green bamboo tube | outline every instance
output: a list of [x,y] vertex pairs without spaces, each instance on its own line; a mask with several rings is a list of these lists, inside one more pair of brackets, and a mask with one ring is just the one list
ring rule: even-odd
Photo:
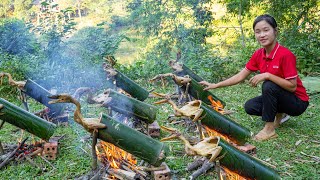
[[225,155],[220,161],[220,165],[224,166],[230,170],[235,172],[242,176],[246,177],[247,178],[259,180],[276,180],[281,179],[279,175],[276,171],[257,159],[237,149],[225,141],[221,139],[218,145],[222,147],[221,155],[225,154]]
[[149,124],[153,123],[156,119],[157,109],[156,107],[127,96],[123,94],[117,92],[111,89],[108,89],[105,93],[110,95],[107,97],[111,97],[111,101],[106,104],[103,106],[111,107],[111,109],[115,111],[123,114],[128,116],[132,116],[144,121],[145,122]]
[[[200,100],[207,104],[211,105],[211,103],[208,98],[208,96],[212,96],[212,98],[216,101],[220,101],[224,107],[226,103],[217,97],[209,91],[203,91],[204,87],[200,85],[197,81],[192,78],[191,77],[191,82],[189,86],[189,91],[188,91],[190,95],[196,99]],[[186,87],[187,86],[183,86],[184,90]]]
[[226,135],[231,139],[235,141],[240,145],[243,145],[250,137],[251,139],[252,133],[248,129],[239,124],[225,116],[217,112],[202,102],[201,107],[204,111],[202,117],[203,115],[203,120],[202,118],[201,123],[214,130],[224,135]]
[[195,73],[189,68],[185,65],[183,63],[182,68],[182,72],[180,72],[184,75],[188,75],[192,78],[198,82],[203,81],[203,78],[202,78]]
[[51,100],[47,97],[52,95],[50,92],[35,82],[30,79],[28,79],[24,87],[23,92],[37,101],[45,106],[49,108],[49,117],[55,117],[60,115],[64,112],[65,106],[62,104],[49,104],[47,103]]
[[137,100],[144,101],[149,96],[149,92],[148,91],[137,84],[129,78],[120,72],[121,71],[116,70],[117,74],[115,75],[116,85],[118,87],[119,87],[128,93],[133,97],[139,99]]
[[102,114],[101,123],[106,124],[107,128],[99,130],[98,134],[98,138],[102,140],[110,143],[114,145],[139,158],[144,160],[150,164],[156,166],[160,166],[165,159],[168,151],[167,147],[161,142],[150,137],[140,132],[133,129],[128,126],[118,122],[108,115]]
[[56,125],[50,122],[46,121],[31,113],[7,101],[1,98],[0,99],[0,103],[4,106],[0,111],[0,119],[20,128],[25,130],[45,140],[48,140],[53,134],[56,127]]

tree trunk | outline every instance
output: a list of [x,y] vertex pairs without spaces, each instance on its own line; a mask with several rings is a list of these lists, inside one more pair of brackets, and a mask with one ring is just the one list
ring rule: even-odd
[[138,100],[119,93],[111,89],[109,89],[104,93],[108,93],[110,95],[107,97],[111,97],[111,101],[104,105],[104,106],[109,107],[113,110],[117,112],[121,113],[127,116],[132,116],[144,121],[149,124],[153,123],[156,119],[157,109],[155,106],[142,102]]
[[245,42],[245,37],[243,29],[242,16],[242,0],[240,0],[239,6],[238,19],[240,27],[241,34],[242,44],[243,47],[246,47]]
[[116,86],[122,89],[128,93],[133,97],[139,99],[137,100],[144,101],[149,96],[149,92],[145,89],[140,86],[123,74],[117,70],[116,71],[117,73],[114,78],[115,78],[116,82]]
[[0,119],[1,119],[9,123],[27,131],[43,139],[48,140],[53,134],[56,127],[56,125],[50,122],[46,121],[27,111],[1,98],[0,99],[0,104],[3,104],[4,108],[0,109]]
[[150,164],[156,166],[160,166],[163,161],[165,160],[168,149],[163,143],[148,136],[125,125],[113,119],[109,115],[102,114],[101,123],[106,124],[107,128],[99,130],[98,134],[98,138],[104,141],[111,143],[116,146],[135,156],[144,160]]
[[37,101],[50,109],[49,115],[50,117],[55,116],[61,115],[63,113],[65,105],[61,104],[48,104],[48,102],[52,99],[50,99],[47,97],[52,95],[52,94],[35,82],[29,79],[28,79],[24,87],[23,92]]
[[220,160],[220,164],[225,167],[232,171],[236,172],[240,175],[251,179],[255,179],[259,180],[262,179],[266,180],[270,179],[274,180],[281,179],[278,173],[273,169],[264,164],[263,162],[237,149],[225,141],[221,139],[218,145],[222,147],[221,155],[225,154],[225,156]]
[[252,133],[246,128],[232,120],[225,116],[217,112],[208,106],[202,103],[201,107],[204,111],[203,114],[203,118],[201,121],[202,124],[224,135],[226,135],[232,140],[236,141],[238,145],[243,145],[250,138],[251,138]]

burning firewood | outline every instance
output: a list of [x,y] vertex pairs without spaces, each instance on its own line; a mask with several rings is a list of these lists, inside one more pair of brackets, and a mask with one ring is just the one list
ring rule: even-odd
[[109,168],[107,171],[108,174],[112,175],[121,180],[137,179],[139,179],[139,175],[133,172],[131,172],[120,169]]
[[0,75],[0,85],[2,84],[3,80],[3,79],[6,75],[8,78],[9,83],[11,86],[15,86],[20,89],[23,89],[26,83],[25,81],[14,81],[11,75],[12,74],[6,73],[1,72]]

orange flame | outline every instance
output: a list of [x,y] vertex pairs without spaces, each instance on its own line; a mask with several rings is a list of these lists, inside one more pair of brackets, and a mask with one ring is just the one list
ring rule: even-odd
[[218,136],[220,137],[229,143],[235,143],[234,141],[227,136],[220,133],[206,126],[204,126],[206,130],[206,132],[207,132],[209,136]]
[[[231,180],[247,180],[247,178],[241,176],[235,172],[234,172],[230,170],[225,167],[222,168],[226,175],[226,179]],[[226,141],[231,144],[236,145],[236,143],[225,135],[223,135],[216,131],[206,126],[204,126],[209,136],[218,136],[225,140]],[[223,176],[221,172],[219,176],[222,177],[219,179],[225,179],[221,176]]]
[[100,149],[98,148],[96,149],[97,155],[100,161],[105,164],[110,163],[110,165],[112,168],[119,169],[121,165],[121,163],[126,162],[126,164],[128,167],[133,169],[136,165],[137,164],[137,160],[132,155],[108,142],[100,141]]
[[[230,170],[225,167],[222,168],[223,170],[226,174],[226,178],[229,180],[248,180],[248,178],[243,177],[236,173]],[[220,175],[221,177],[221,172]]]
[[215,111],[219,112],[219,113],[223,114],[225,113],[223,109],[224,107],[223,105],[219,100],[215,101],[211,95],[209,95],[208,98],[211,103],[211,105]]

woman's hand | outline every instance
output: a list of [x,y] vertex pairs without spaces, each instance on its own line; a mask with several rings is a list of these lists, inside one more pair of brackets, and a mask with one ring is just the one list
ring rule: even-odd
[[249,81],[250,84],[255,87],[257,86],[257,84],[263,81],[268,80],[269,76],[269,73],[266,72],[266,73],[259,74],[252,77]]
[[208,81],[202,81],[198,83],[204,86],[208,86],[203,89],[205,90],[214,89],[218,87],[217,84],[206,82]]

